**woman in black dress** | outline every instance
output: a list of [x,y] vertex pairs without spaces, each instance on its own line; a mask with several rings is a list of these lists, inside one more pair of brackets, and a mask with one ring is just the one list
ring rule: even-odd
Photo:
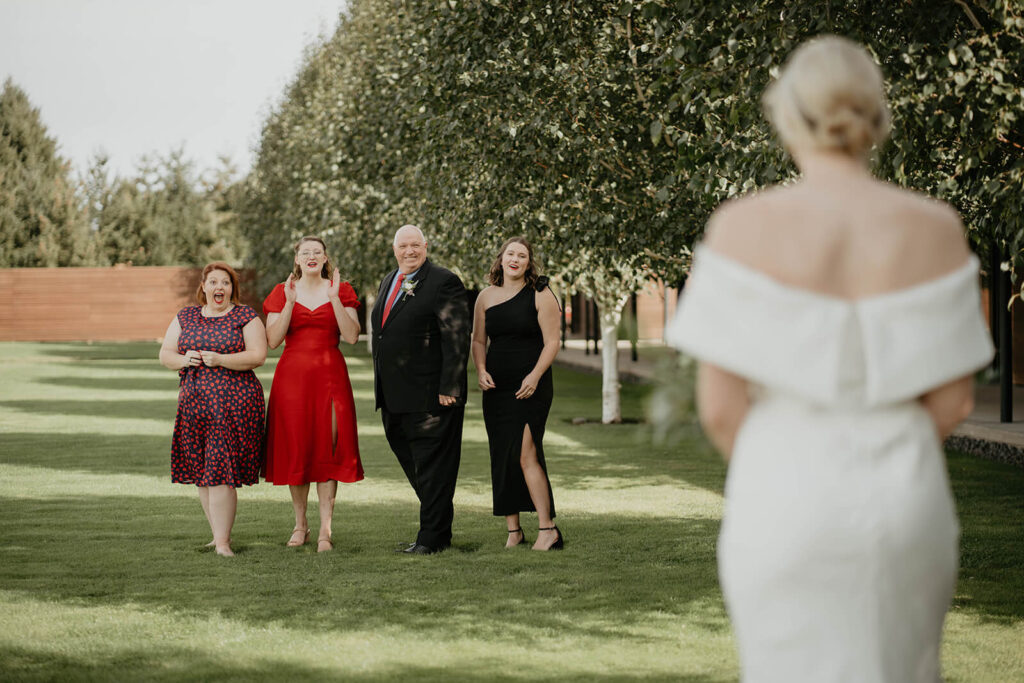
[[505,517],[509,534],[506,549],[526,542],[519,516],[522,511],[537,511],[539,527],[535,550],[562,549],[563,536],[553,521],[555,510],[543,452],[543,435],[553,393],[550,366],[558,352],[560,323],[558,301],[547,285],[547,279],[538,275],[531,246],[523,237],[513,237],[503,245],[490,271],[489,280],[492,286],[485,288],[476,299],[472,351],[480,388],[483,392],[483,411],[490,446],[494,515]]
[[172,482],[196,485],[203,509],[214,537],[212,544],[218,555],[233,556],[230,540],[237,504],[236,487],[257,484],[262,455],[264,399],[262,386],[252,370],[265,362],[267,346],[263,323],[252,308],[241,304],[237,274],[227,263],[217,262],[205,266],[196,296],[199,305],[187,307],[179,311],[168,327],[159,355],[162,364],[180,375],[179,399],[172,444]]

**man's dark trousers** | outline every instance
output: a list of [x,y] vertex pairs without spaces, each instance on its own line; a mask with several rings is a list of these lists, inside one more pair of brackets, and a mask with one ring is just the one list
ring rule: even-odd
[[381,408],[385,434],[420,502],[420,529],[415,542],[435,549],[449,547],[452,537],[453,505],[452,501],[461,457],[461,437],[465,409],[460,405],[428,412],[392,413],[385,408]]

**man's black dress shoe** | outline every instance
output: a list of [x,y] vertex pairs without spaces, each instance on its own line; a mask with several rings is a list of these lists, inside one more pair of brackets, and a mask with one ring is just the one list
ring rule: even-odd
[[423,555],[429,555],[438,552],[438,549],[419,543],[416,543],[401,552],[408,554]]

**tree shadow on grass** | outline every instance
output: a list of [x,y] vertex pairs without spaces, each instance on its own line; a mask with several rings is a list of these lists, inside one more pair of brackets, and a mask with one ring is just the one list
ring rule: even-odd
[[0,401],[0,408],[41,415],[78,416],[87,416],[109,418],[152,419],[173,422],[177,403],[172,399],[158,399],[156,400],[22,400]]
[[40,378],[33,381],[38,384],[51,385],[62,387],[82,388],[99,391],[111,390],[116,391],[155,391],[172,390],[176,391],[179,385],[179,379],[177,375],[168,373],[165,377],[78,377],[73,376]]
[[[169,436],[125,434],[87,433],[9,432],[0,435],[0,463],[99,473],[148,474],[163,477],[168,473],[171,441]],[[710,455],[664,457],[658,453],[638,455],[625,467],[615,444],[609,442],[597,430],[586,437],[586,447],[596,452],[583,458],[562,447],[547,449],[549,469],[555,482],[556,503],[560,491],[572,488],[587,489],[596,477],[606,477],[618,488],[647,485],[655,480],[720,490],[724,475],[719,462]],[[171,399],[150,401],[20,401],[0,402],[4,406],[50,414],[152,419],[164,421],[170,430],[175,414],[175,402]],[[406,485],[406,478],[382,434],[361,433],[359,441],[367,476],[377,480]],[[490,488],[490,466],[487,443],[466,440],[463,444],[459,483]],[[378,417],[358,410],[360,429],[379,427]]]
[[1024,620],[1024,546],[1020,545],[1024,522],[1024,470],[1011,465],[984,460],[951,450],[948,459],[951,482],[961,523],[961,550],[959,580],[954,603],[955,607],[970,610],[996,622],[1007,623]]
[[443,622],[445,638],[486,638],[500,642],[512,634],[528,647],[557,631],[561,637],[594,637],[650,643],[645,626],[652,613],[675,615],[721,632],[728,628],[716,580],[713,548],[718,522],[702,520],[639,519],[623,516],[590,517],[567,524],[567,550],[560,552],[504,551],[504,534],[496,534],[490,511],[459,508],[456,520],[456,550],[422,558],[394,553],[397,544],[415,533],[417,507],[412,504],[339,504],[335,522],[335,553],[315,554],[315,543],[295,550],[283,547],[290,528],[290,506],[284,495],[280,502],[246,500],[242,492],[233,540],[238,556],[228,561],[202,549],[210,534],[197,501],[183,498],[140,499],[104,496],[5,500],[0,515],[0,549],[6,561],[0,567],[0,586],[43,600],[70,600],[77,604],[150,606],[192,615],[215,613],[256,625],[275,622],[316,630],[382,630],[400,623],[403,629],[432,635]]
[[176,373],[160,365],[155,356],[153,358],[133,360],[118,359],[114,360],[99,360],[77,361],[72,364],[75,369],[96,370],[103,372],[131,372],[135,373],[144,372],[148,375],[159,373],[171,377],[176,377]]
[[56,343],[39,343],[39,353],[44,355],[64,357],[70,360],[84,361],[97,360],[117,360],[140,359],[155,360],[158,354],[160,345],[154,342],[105,342],[99,343],[79,342],[75,343],[63,342]]
[[353,657],[353,667],[335,668],[276,661],[269,655],[247,664],[225,662],[233,656],[223,657],[184,647],[114,648],[108,653],[91,653],[86,657],[75,657],[56,653],[45,647],[36,648],[0,646],[0,678],[7,680],[59,680],[63,681],[134,680],[161,682],[206,680],[229,681],[397,681],[492,681],[496,683],[517,683],[528,680],[588,681],[670,681],[686,683],[708,683],[723,679],[697,675],[634,675],[592,672],[574,675],[557,671],[544,675],[532,669],[517,675],[498,673],[508,665],[505,661],[482,658],[468,664],[446,665],[443,656],[436,656],[431,664],[406,660],[391,664],[376,662],[368,669],[359,665],[359,656]]
[[117,436],[90,433],[84,434],[46,434],[34,432],[0,434],[0,463],[23,466],[52,468],[71,472],[82,471],[103,474],[138,474],[170,478],[170,439],[164,436],[146,435]]

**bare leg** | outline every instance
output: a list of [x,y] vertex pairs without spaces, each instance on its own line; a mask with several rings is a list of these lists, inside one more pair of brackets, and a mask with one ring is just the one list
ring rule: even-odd
[[326,482],[318,482],[317,486],[320,520],[320,527],[318,539],[318,552],[325,552],[333,549],[332,536],[332,520],[338,481],[330,480]]
[[[208,487],[198,486],[197,488],[200,502],[206,518],[213,534],[213,523],[210,516],[209,505],[209,492]],[[205,547],[213,547],[216,545],[215,540],[211,540]]]
[[509,532],[508,537],[505,548],[511,548],[522,543],[525,537],[520,526],[520,517],[518,513],[505,516],[507,528]]
[[[528,423],[524,428],[523,441],[520,462],[531,499],[537,511],[539,528],[549,528],[554,526],[551,516],[551,510],[549,500],[549,490],[546,476],[538,461],[536,448]],[[538,539],[532,547],[536,550],[546,550],[558,540],[558,533],[553,530],[538,531]]]
[[[332,525],[333,513],[337,489],[337,481],[329,480],[325,482],[317,482],[317,490],[320,519],[320,526],[318,538],[318,553],[333,550],[332,533]],[[336,450],[338,434],[337,423],[337,415],[333,399],[330,406],[331,422],[331,438],[332,448]]]
[[295,519],[295,526],[292,534],[286,545],[290,547],[294,547],[304,545],[309,534],[309,529],[306,517],[309,484],[302,485],[289,485],[289,489],[292,501]]
[[237,506],[237,494],[235,488],[227,485],[209,487],[209,505],[211,524],[213,530],[216,549],[217,554],[224,556],[234,556],[230,544],[230,536],[235,518]]

